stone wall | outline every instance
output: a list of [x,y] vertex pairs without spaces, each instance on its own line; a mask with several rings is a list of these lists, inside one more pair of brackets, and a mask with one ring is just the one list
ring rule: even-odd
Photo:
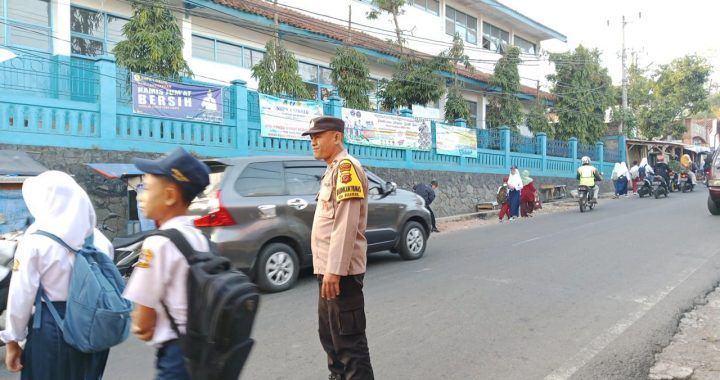
[[[475,212],[475,204],[482,202],[495,202],[497,189],[502,184],[502,180],[505,175],[430,171],[399,169],[393,169],[370,167],[371,171],[387,181],[395,182],[401,189],[411,189],[416,184],[421,182],[428,183],[434,179],[438,181],[439,186],[436,192],[436,198],[432,205],[433,211],[439,217]],[[577,181],[569,178],[545,177],[534,176],[531,170],[530,175],[539,191],[540,185],[566,185],[569,190],[577,188]],[[602,181],[601,186],[601,192],[612,192],[612,181]]]
[[[99,222],[112,211],[121,216],[117,224],[119,234],[125,234],[126,223],[128,216],[128,203],[127,186],[124,181],[107,179],[88,167],[86,163],[128,163],[132,157],[154,158],[160,154],[79,149],[14,145],[0,144],[0,149],[23,150],[50,169],[64,171],[74,176],[77,181],[89,194],[94,204]],[[497,188],[502,182],[503,175],[429,171],[368,167],[376,174],[387,181],[396,182],[399,188],[411,190],[414,185],[421,182],[429,183],[433,178],[439,182],[436,199],[433,204],[433,209],[438,217],[474,212],[476,203],[494,201]],[[564,184],[574,189],[578,181],[566,178],[542,177],[533,177],[538,188],[543,184]],[[601,182],[601,192],[611,191],[611,181]]]

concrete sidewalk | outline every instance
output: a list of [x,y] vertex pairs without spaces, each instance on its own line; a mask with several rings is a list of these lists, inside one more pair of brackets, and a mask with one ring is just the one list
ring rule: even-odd
[[713,292],[709,293],[702,302],[692,310],[684,314],[679,323],[678,330],[669,345],[656,355],[656,361],[649,374],[649,379],[658,380],[686,379],[693,380],[710,380],[720,379],[720,288],[716,288]]

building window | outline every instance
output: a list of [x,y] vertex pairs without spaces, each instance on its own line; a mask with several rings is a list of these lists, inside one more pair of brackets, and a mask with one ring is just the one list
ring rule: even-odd
[[501,52],[504,47],[509,44],[509,33],[506,31],[492,25],[484,22],[483,25],[483,48],[491,50],[497,52]]
[[124,39],[122,32],[122,28],[129,20],[124,18],[93,10],[72,6],[71,9],[71,48],[73,54],[88,56],[96,56],[111,53],[115,46]]
[[192,57],[237,66],[249,69],[260,61],[264,57],[264,53],[258,50],[253,49],[219,40],[192,35]]
[[298,71],[312,97],[313,98],[319,100],[327,100],[332,94],[335,87],[332,82],[331,75],[332,69],[313,64],[298,62]]
[[416,7],[424,10],[435,15],[439,15],[439,0],[409,0],[408,3]]
[[533,43],[517,36],[516,34],[514,37],[514,45],[518,47],[519,48],[521,53],[525,54],[534,55],[536,54],[536,45]]
[[12,46],[25,47],[32,48],[45,51],[49,51],[52,46],[50,28],[50,10],[49,1],[45,0],[0,0],[0,35],[0,43]]
[[467,42],[473,44],[477,44],[477,19],[464,13],[460,12],[449,6],[446,6],[446,34],[453,36],[457,33]]
[[470,100],[465,100],[465,102],[470,112],[470,116],[468,120],[466,122],[467,126],[470,127],[475,128],[477,125],[477,112],[478,106],[477,102],[469,101]]

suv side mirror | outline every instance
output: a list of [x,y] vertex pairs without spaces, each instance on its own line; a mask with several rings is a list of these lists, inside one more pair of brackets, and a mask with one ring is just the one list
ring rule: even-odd
[[394,182],[387,181],[385,185],[385,189],[388,194],[391,193],[395,192],[395,191],[397,188],[397,184]]

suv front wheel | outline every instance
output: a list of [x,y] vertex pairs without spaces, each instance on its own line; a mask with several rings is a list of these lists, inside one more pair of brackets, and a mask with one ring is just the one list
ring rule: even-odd
[[293,248],[283,243],[273,243],[264,247],[259,255],[257,269],[257,283],[260,289],[269,292],[278,292],[286,290],[292,287],[295,283],[299,275],[299,264],[297,256]]
[[408,221],[403,228],[398,245],[398,251],[401,257],[405,260],[415,260],[421,258],[425,252],[427,237],[426,229],[420,223],[413,221]]

